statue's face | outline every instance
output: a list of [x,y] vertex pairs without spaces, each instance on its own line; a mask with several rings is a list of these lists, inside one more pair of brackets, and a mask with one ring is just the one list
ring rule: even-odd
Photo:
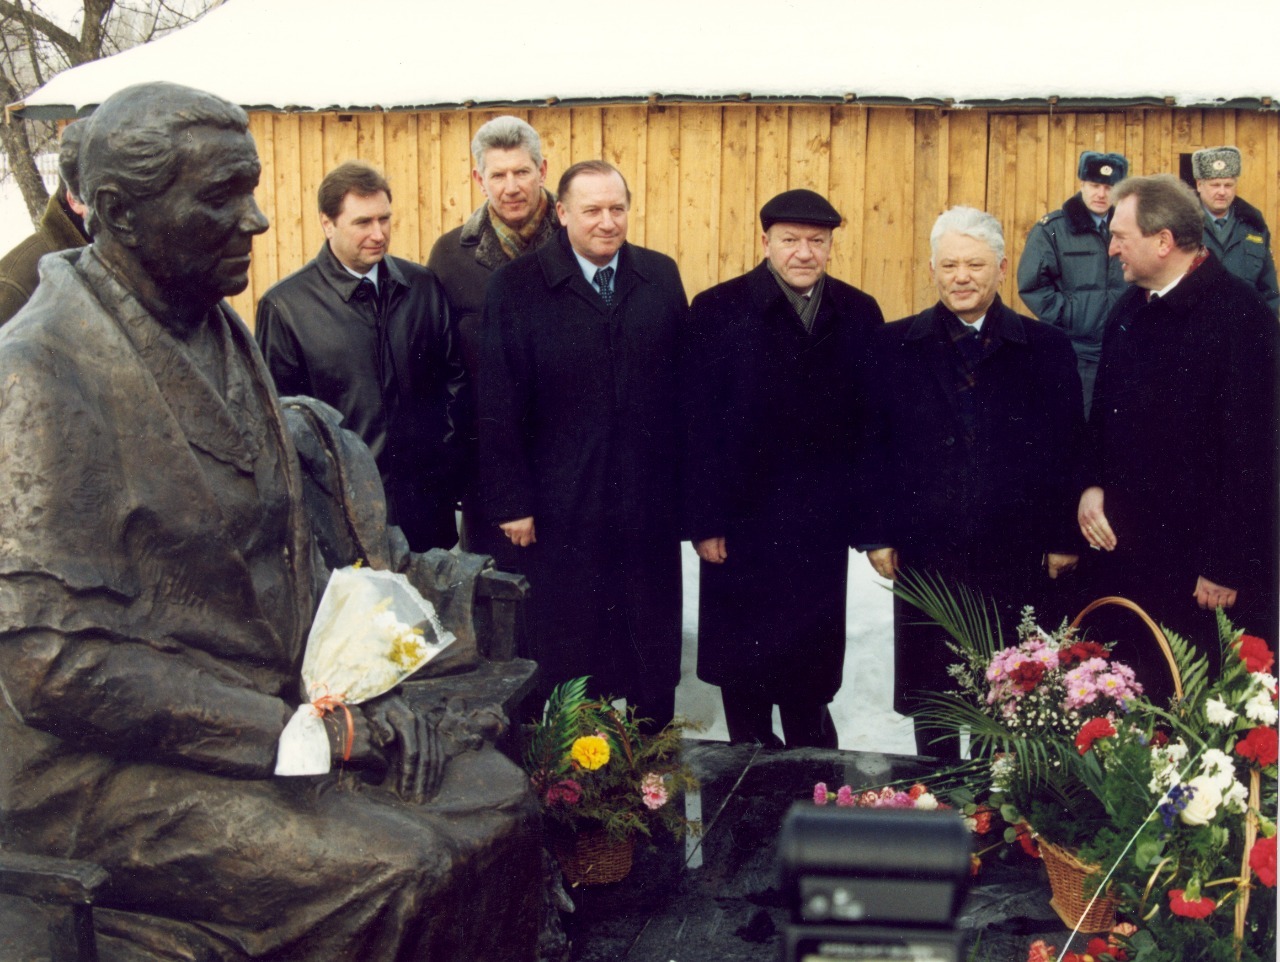
[[259,182],[260,166],[252,138],[247,133],[197,126],[182,133],[183,154],[176,180],[163,194],[134,203],[133,224],[139,261],[160,290],[175,300],[207,299],[211,305],[221,298],[242,292],[247,287],[252,238],[268,229],[268,221],[255,202],[253,192]]

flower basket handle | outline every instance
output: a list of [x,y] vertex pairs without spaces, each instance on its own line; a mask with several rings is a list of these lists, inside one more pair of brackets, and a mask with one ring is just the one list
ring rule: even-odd
[[1124,608],[1136,614],[1151,632],[1167,663],[1172,677],[1176,697],[1181,700],[1184,694],[1181,676],[1168,641],[1162,629],[1140,606],[1128,599],[1117,596],[1107,596],[1095,600],[1086,606],[1071,623],[1071,627],[1078,628],[1085,617],[1100,607],[1112,605]]

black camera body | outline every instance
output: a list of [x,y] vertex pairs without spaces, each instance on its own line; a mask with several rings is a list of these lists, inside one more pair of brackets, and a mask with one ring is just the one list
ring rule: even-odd
[[882,808],[822,807],[799,802],[787,813],[779,840],[782,889],[792,908],[792,920],[785,930],[783,962],[962,962],[967,936],[956,924],[970,880],[971,836],[957,812]]

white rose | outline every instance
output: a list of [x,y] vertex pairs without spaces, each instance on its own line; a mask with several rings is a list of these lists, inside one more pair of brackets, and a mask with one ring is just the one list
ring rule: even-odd
[[1272,725],[1276,723],[1278,715],[1276,706],[1273,702],[1270,693],[1265,690],[1261,690],[1248,699],[1244,706],[1246,716],[1262,725]]
[[1193,790],[1192,796],[1180,814],[1181,820],[1186,824],[1195,826],[1208,824],[1215,817],[1223,799],[1222,791],[1214,779],[1201,775],[1188,782],[1187,786]]
[[1237,717],[1237,713],[1226,706],[1221,699],[1211,698],[1206,703],[1206,717],[1210,723],[1221,726],[1230,725]]

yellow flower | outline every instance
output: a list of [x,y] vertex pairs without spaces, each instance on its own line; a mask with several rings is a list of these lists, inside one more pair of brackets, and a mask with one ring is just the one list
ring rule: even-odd
[[609,761],[610,751],[607,741],[599,736],[593,735],[581,737],[575,740],[571,749],[571,757],[583,768],[589,770],[599,769]]

